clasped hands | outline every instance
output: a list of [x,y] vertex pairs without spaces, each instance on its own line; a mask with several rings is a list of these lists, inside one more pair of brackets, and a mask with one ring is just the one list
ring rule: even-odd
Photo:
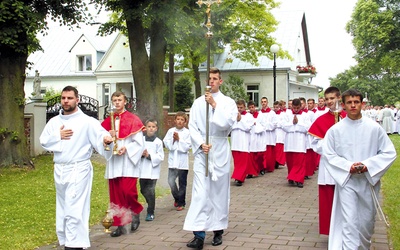
[[355,162],[357,163],[353,163],[350,169],[350,173],[353,174],[360,174],[368,171],[367,167],[362,163],[360,162]]

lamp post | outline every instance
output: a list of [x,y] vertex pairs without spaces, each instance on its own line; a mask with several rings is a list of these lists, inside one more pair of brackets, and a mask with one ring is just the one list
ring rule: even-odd
[[274,100],[272,101],[276,101],[276,54],[279,50],[279,46],[277,44],[273,44],[272,46],[271,44],[270,51],[274,54],[274,58],[273,73],[273,78],[274,94]]

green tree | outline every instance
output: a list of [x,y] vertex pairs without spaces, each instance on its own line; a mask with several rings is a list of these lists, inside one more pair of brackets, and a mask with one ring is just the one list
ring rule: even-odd
[[342,91],[351,88],[356,88],[364,93],[368,92],[368,97],[374,105],[382,105],[386,103],[394,103],[400,94],[400,24],[400,6],[397,1],[391,0],[359,0],[356,5],[351,19],[346,27],[347,31],[352,35],[353,39],[352,41],[356,51],[355,59],[357,60],[357,65],[331,79],[331,85],[338,86]]
[[176,82],[174,94],[175,94],[175,107],[174,111],[185,111],[186,108],[190,108],[193,104],[194,96],[192,93],[192,83],[188,77],[182,77]]
[[45,32],[47,25],[47,17],[51,17],[52,21],[57,21],[64,25],[73,24],[84,21],[87,17],[84,13],[86,6],[85,2],[81,0],[66,0],[62,1],[48,0],[2,0],[0,3],[0,84],[1,88],[0,95],[0,166],[15,164],[21,166],[30,162],[30,150],[26,150],[27,144],[24,134],[24,115],[25,95],[24,91],[25,73],[29,53],[38,50],[40,47],[36,37],[37,32]]
[[[205,8],[198,7],[194,1],[185,0],[165,1],[158,0],[154,1],[106,0],[93,0],[98,4],[117,13],[112,20],[103,26],[102,32],[109,32],[119,30],[127,34],[130,46],[132,61],[132,70],[138,101],[138,114],[143,120],[151,116],[161,120],[161,110],[163,101],[164,65],[167,51],[173,55],[181,56],[182,60],[177,61],[177,68],[184,70],[191,69],[195,80],[195,90],[196,96],[201,95],[199,65],[206,60],[206,42],[204,38],[205,30],[200,24],[204,23]],[[270,34],[275,30],[277,22],[273,17],[269,10],[277,6],[273,0],[255,1],[244,1],[228,0],[222,2],[213,16],[213,26],[212,53],[219,53],[227,43],[231,43],[235,56],[256,63],[259,55],[274,56],[269,51],[269,46],[276,41]],[[289,57],[287,52],[281,51],[277,55]]]
[[249,100],[249,98],[247,95],[246,90],[244,87],[244,79],[239,76],[235,75],[229,75],[228,79],[224,81],[222,85],[221,86],[221,91],[226,95],[230,97],[234,100],[236,101],[242,99],[246,101],[246,104]]
[[359,0],[356,5],[351,19],[346,27],[347,31],[353,36],[353,44],[357,52],[355,58],[361,68],[371,74],[386,75],[398,75],[400,72],[400,26],[399,21],[400,5],[391,3],[393,1],[365,0]]
[[[276,30],[278,23],[270,11],[279,5],[273,0],[255,1],[248,0],[248,1],[227,0],[222,2],[219,6],[211,5],[211,19],[213,36],[210,43],[211,53],[216,54],[221,53],[228,43],[231,47],[231,55],[258,66],[258,60],[260,56],[267,56],[272,59],[273,55],[269,50],[270,46],[276,42],[275,38],[270,34]],[[174,44],[175,54],[182,55],[182,59],[178,63],[178,69],[191,69],[194,78],[195,90],[195,96],[198,97],[203,93],[200,81],[200,65],[206,61],[207,51],[207,43],[204,37],[206,30],[198,24],[204,23],[205,7],[202,7],[202,12],[199,12],[199,6],[190,6],[184,10],[193,20],[190,27],[190,32],[181,32],[176,40],[168,41]],[[280,57],[291,58],[288,52],[281,50],[276,54]],[[213,61],[209,64],[213,65]]]
[[[131,64],[137,99],[137,110],[139,117],[143,120],[153,117],[161,121],[163,114],[162,110],[164,82],[164,64],[166,60],[167,44],[167,40],[172,38],[178,32],[173,30],[178,26],[184,26],[190,19],[183,10],[187,6],[194,5],[194,1],[184,0],[169,1],[155,0],[143,0],[139,1],[125,0],[93,0],[99,5],[116,13],[113,19],[103,25],[102,32],[106,33],[119,30],[127,35],[130,47],[130,51],[132,60]],[[189,32],[186,28],[183,32]],[[163,134],[162,130],[159,134]]]

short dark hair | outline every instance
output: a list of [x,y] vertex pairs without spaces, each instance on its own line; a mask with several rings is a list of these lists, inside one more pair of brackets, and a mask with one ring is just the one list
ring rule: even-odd
[[247,106],[253,105],[256,106],[255,102],[252,100],[249,101]]
[[307,102],[309,101],[313,101],[311,102],[315,103],[315,100],[312,98],[311,98],[307,100]]
[[241,99],[239,100],[237,100],[236,103],[238,105],[242,105],[246,106],[246,104],[245,100]]
[[114,97],[118,97],[122,95],[122,97],[123,95],[126,102],[127,100],[127,98],[124,92],[120,91],[116,91],[112,94],[111,99]]
[[292,106],[300,106],[301,104],[301,102],[299,98],[296,98],[292,100]]
[[145,122],[146,127],[149,122],[154,123],[158,128],[158,123],[156,119],[152,118],[149,119],[145,121]]
[[355,89],[349,89],[342,93],[342,102],[345,103],[345,97],[352,96],[354,96],[359,97],[361,102],[363,101],[363,95],[359,90]]
[[219,69],[215,67],[211,67],[209,73],[218,74],[219,74],[219,78],[221,79],[222,78],[222,74],[220,70]]
[[69,85],[65,87],[64,87],[62,91],[62,92],[66,92],[73,91],[76,98],[78,98],[78,90],[74,87]]
[[340,95],[340,91],[337,87],[331,86],[329,87],[324,91],[324,95],[334,93],[338,98]]
[[260,99],[263,100],[261,99],[266,99],[268,103],[268,98],[264,96]]
[[272,104],[275,105],[281,105],[281,102],[280,101],[276,101]]
[[182,111],[178,111],[175,115],[175,119],[180,116],[181,117],[183,117],[187,123],[188,120],[188,117],[186,113]]

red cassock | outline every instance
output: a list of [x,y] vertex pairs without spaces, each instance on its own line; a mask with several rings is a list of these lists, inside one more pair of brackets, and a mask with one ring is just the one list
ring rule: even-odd
[[[332,210],[332,206],[333,202],[335,185],[319,185],[319,228],[321,234],[329,235],[330,221]],[[315,121],[311,126],[308,132],[312,135],[318,138],[324,138],[325,135],[329,128],[333,126],[337,121],[335,121],[335,116],[333,112],[328,112],[318,117]],[[342,111],[339,115],[340,119],[346,117],[346,112]]]
[[[250,158],[250,153],[248,152],[236,151],[232,151],[232,155],[234,159],[234,170],[232,174],[232,178],[239,181],[244,182],[246,177],[248,173],[248,166],[251,165]],[[256,173],[251,173],[256,175],[258,174]]]
[[278,164],[284,166],[286,162],[286,158],[284,150],[284,144],[282,143],[276,143],[275,148],[275,149],[276,162],[280,163]]
[[[266,170],[268,172],[273,172],[275,169],[275,157],[276,159],[275,152],[275,146],[273,145],[266,145],[266,150],[264,156],[264,160],[263,165],[265,169],[262,170]],[[268,107],[267,109],[261,109],[261,112],[264,113],[268,113],[272,111],[271,108]]]
[[305,171],[305,166],[306,154],[301,152],[286,152],[286,158],[288,170],[288,174],[287,179],[290,180],[301,183],[304,183]]

